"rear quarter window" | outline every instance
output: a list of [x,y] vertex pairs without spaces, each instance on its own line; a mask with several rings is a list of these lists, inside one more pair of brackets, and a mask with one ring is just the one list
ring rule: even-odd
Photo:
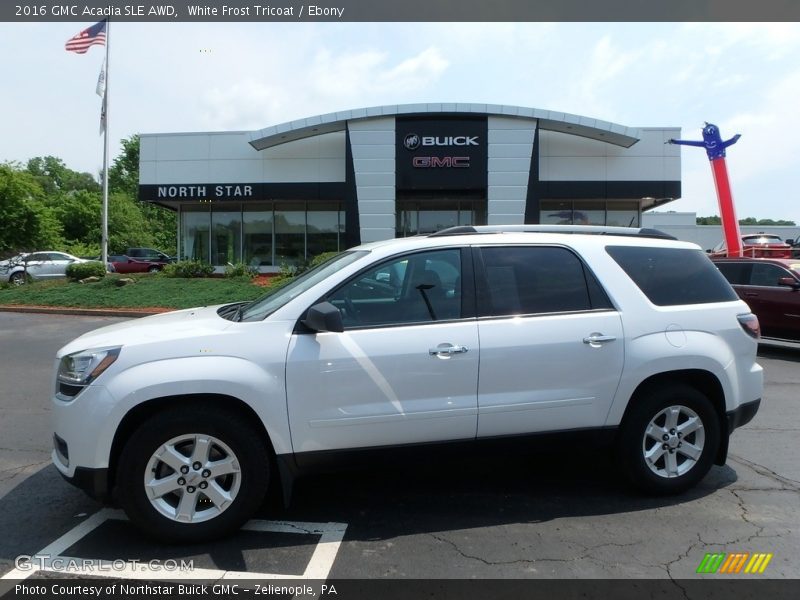
[[678,248],[663,248],[620,246],[609,246],[605,249],[654,305],[667,306],[737,301],[738,297],[725,278],[702,251]]

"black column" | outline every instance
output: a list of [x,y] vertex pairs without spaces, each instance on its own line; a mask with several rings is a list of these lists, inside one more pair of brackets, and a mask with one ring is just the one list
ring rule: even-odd
[[345,246],[349,248],[360,245],[361,241],[360,236],[360,223],[356,182],[354,164],[348,123],[346,130],[346,172],[344,201],[345,213]]

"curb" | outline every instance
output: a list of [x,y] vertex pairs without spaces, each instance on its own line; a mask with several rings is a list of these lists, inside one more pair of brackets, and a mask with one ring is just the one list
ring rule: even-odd
[[162,309],[158,308],[144,309],[103,309],[37,306],[13,305],[0,305],[0,312],[34,313],[39,314],[53,314],[79,316],[103,316],[136,318],[160,314],[175,309]]

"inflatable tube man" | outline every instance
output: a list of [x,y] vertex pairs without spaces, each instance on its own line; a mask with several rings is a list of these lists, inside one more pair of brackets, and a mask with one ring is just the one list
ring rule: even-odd
[[725,159],[726,153],[725,149],[736,142],[741,136],[737,134],[727,141],[723,141],[716,125],[707,122],[702,131],[703,141],[694,141],[671,139],[667,143],[699,147],[704,147],[710,162],[715,183],[728,256],[742,256],[742,239],[733,201]]

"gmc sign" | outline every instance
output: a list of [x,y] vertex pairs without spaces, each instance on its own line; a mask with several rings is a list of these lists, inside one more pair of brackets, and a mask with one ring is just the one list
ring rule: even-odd
[[487,119],[483,117],[473,118],[441,116],[437,118],[425,117],[396,118],[396,185],[398,190],[464,190],[485,189],[487,182]]

